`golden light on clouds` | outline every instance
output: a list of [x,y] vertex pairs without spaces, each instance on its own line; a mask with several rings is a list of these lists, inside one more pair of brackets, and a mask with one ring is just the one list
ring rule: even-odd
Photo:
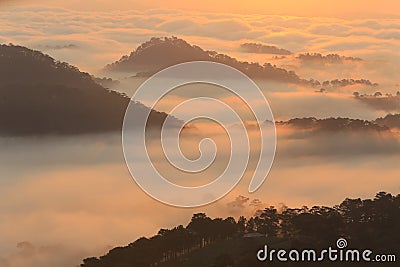
[[[205,50],[213,50],[247,62],[270,63],[288,71],[293,71],[302,79],[314,79],[322,82],[337,79],[366,79],[380,86],[368,86],[364,83],[342,86],[328,86],[325,93],[306,85],[272,81],[255,80],[267,97],[276,120],[286,120],[305,117],[345,117],[372,121],[387,114],[387,110],[378,109],[353,96],[353,91],[372,95],[377,91],[395,96],[400,84],[400,2],[392,0],[250,0],[246,1],[134,0],[0,0],[0,43],[12,43],[41,51],[58,60],[67,62],[98,77],[110,74],[102,72],[104,66],[128,55],[140,45],[153,37],[176,36]],[[203,210],[180,210],[165,206],[149,198],[131,179],[124,163],[119,133],[112,135],[51,139],[7,140],[0,138],[0,175],[0,237],[0,267],[7,259],[9,266],[24,267],[76,266],[84,257],[102,254],[112,246],[125,245],[141,235],[152,235],[161,227],[171,227],[188,222],[192,213]],[[369,197],[381,190],[399,193],[398,164],[400,157],[400,136],[378,132],[315,133],[280,125],[278,129],[278,148],[277,159],[269,177],[261,190],[250,196],[269,204],[284,203],[292,207],[318,204],[327,205],[336,204],[346,197]],[[199,126],[182,139],[183,153],[195,159],[198,155],[198,142],[203,136],[214,135],[220,147],[227,147],[222,130],[208,124]],[[230,210],[227,204],[248,189],[247,175],[241,184],[224,199],[204,209],[211,217],[237,215],[252,215],[253,209]],[[346,60],[338,65],[320,61],[306,62],[299,59],[299,55],[308,52],[361,58],[361,60]],[[288,50],[293,53],[284,56],[240,51],[242,43],[258,43]],[[114,89],[130,96],[143,81],[143,77],[133,79],[131,72],[128,76],[107,76],[119,81]],[[192,96],[181,94],[167,95],[158,105],[156,109],[168,112],[173,107]],[[203,184],[214,177],[210,175],[195,181],[173,177],[184,185]],[[220,94],[218,98],[240,110],[240,103],[234,98]],[[217,175],[224,166],[222,161],[210,173]],[[193,111],[204,109],[204,104],[191,107]],[[154,157],[162,153],[154,148]],[[230,151],[221,149],[224,157]],[[209,88],[209,92],[215,93],[215,88]],[[398,107],[393,113],[400,112]]]
[[355,0],[351,1],[343,0],[327,0],[323,1],[317,0],[304,0],[300,1],[294,0],[254,0],[242,1],[238,0],[226,1],[214,1],[210,0],[196,1],[172,0],[167,2],[162,0],[144,1],[132,0],[109,1],[111,0],[91,0],[85,1],[73,0],[69,1],[53,0],[47,0],[41,1],[35,0],[31,1],[21,0],[2,0],[3,4],[53,6],[69,8],[79,10],[125,10],[130,9],[135,10],[158,9],[174,9],[218,13],[262,14],[306,16],[348,17],[383,17],[386,15],[396,15],[400,13],[400,4],[398,1],[386,0],[381,1],[377,0]]

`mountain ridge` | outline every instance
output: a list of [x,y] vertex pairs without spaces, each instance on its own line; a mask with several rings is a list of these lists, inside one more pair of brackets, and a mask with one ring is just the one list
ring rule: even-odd
[[[51,57],[40,52],[22,46],[8,45],[0,45],[0,135],[12,136],[41,135],[45,134],[56,135],[94,133],[116,131],[121,131],[125,111],[130,101],[126,95],[103,87],[95,81],[88,73],[82,72],[76,67],[64,62],[57,61]],[[161,127],[162,123],[168,115],[164,113],[150,110],[149,127]],[[133,111],[140,116],[145,114],[150,109],[138,103],[133,103]],[[174,119],[176,124],[181,123]]]
[[128,55],[122,56],[119,60],[107,65],[102,69],[106,72],[115,72],[140,73],[139,76],[149,76],[164,68],[177,64],[190,61],[210,61],[225,64],[235,68],[241,71],[252,78],[259,79],[267,79],[277,81],[297,84],[314,85],[312,80],[306,80],[299,77],[295,72],[276,67],[269,63],[264,64],[243,62],[224,54],[219,53],[215,51],[210,51],[204,50],[198,46],[190,44],[184,40],[176,37],[166,37],[158,38],[154,37],[142,44]]

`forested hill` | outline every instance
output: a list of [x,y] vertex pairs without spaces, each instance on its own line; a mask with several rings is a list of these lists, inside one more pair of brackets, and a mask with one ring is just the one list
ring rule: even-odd
[[69,87],[95,89],[96,85],[89,74],[79,71],[79,69],[67,63],[58,61],[49,56],[42,53],[42,52],[29,49],[25,47],[13,45],[0,45],[0,82],[2,85],[15,84],[57,84]]
[[[381,191],[372,199],[346,199],[341,203],[332,207],[319,206],[296,208],[284,208],[279,210],[273,206],[261,209],[251,218],[240,217],[237,221],[231,217],[225,219],[219,218],[212,219],[203,213],[194,214],[190,222],[187,226],[180,225],[172,229],[162,229],[154,236],[150,238],[143,237],[124,247],[118,247],[111,250],[105,255],[99,258],[93,257],[84,259],[80,267],[125,267],[129,266],[196,267],[238,267],[265,266],[266,262],[258,262],[256,252],[266,244],[271,247],[279,249],[313,249],[318,250],[336,246],[336,241],[340,238],[348,239],[350,248],[369,249],[377,253],[388,253],[395,254],[398,261],[400,254],[399,248],[400,240],[400,195],[395,196]],[[317,262],[315,266],[366,266],[364,262]],[[268,262],[268,266],[307,266],[314,264],[309,262],[284,263],[276,261]],[[245,233],[257,233],[260,237],[245,237]],[[367,266],[382,266],[370,262]]]
[[[370,131],[379,132],[388,131],[391,127],[393,123],[389,123],[388,121],[392,122],[394,120],[380,118],[375,121],[370,121],[358,119],[344,118],[339,117],[335,118],[331,117],[329,118],[319,119],[312,117],[305,118],[294,118],[287,121],[280,121],[275,123],[279,126],[289,126],[294,127],[300,129],[305,129],[312,130],[315,132],[337,132],[341,131],[354,132],[362,132]],[[389,115],[384,118],[388,118]]]
[[113,63],[107,65],[104,69],[105,71],[114,72],[139,73],[138,75],[144,76],[148,76],[153,74],[157,71],[176,64],[191,61],[212,61],[228,65],[237,69],[248,75],[249,77],[259,79],[266,79],[280,82],[313,85],[313,82],[302,79],[292,71],[288,71],[284,69],[274,66],[268,63],[261,65],[257,63],[252,63],[239,61],[227,55],[212,51],[208,51],[204,50],[198,46],[190,44],[184,40],[175,37],[153,38],[142,44],[128,56],[124,56],[119,60]]
[[[0,45],[0,135],[26,135],[95,133],[121,130],[124,114],[129,101],[128,97],[117,92],[109,90],[96,83],[88,73],[82,72],[77,68],[66,63],[57,61],[45,54],[21,46],[7,45]],[[159,126],[168,114],[152,111],[150,126]],[[141,104],[135,104],[138,114],[142,114],[149,109]]]

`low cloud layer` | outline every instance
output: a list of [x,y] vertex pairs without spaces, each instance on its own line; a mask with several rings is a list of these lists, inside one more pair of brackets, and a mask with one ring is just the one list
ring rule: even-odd
[[[185,12],[166,10],[139,11],[81,12],[57,8],[46,8],[8,8],[0,11],[0,21],[2,25],[0,40],[7,43],[11,42],[43,50],[58,59],[69,62],[85,70],[95,72],[106,64],[114,61],[133,50],[136,46],[154,36],[166,36],[177,35],[207,50],[215,50],[235,56],[242,60],[255,60],[254,56],[236,51],[237,47],[246,42],[265,43],[298,53],[304,52],[337,53],[346,56],[360,57],[366,60],[366,64],[372,60],[375,73],[368,71],[368,66],[359,72],[348,72],[333,78],[351,78],[343,76],[350,75],[354,78],[365,78],[379,81],[380,75],[386,79],[385,72],[398,72],[400,55],[397,48],[400,44],[400,32],[398,19],[352,19],[285,17],[269,15],[257,16],[249,16],[230,14],[193,13],[189,17]],[[65,48],[73,48],[77,48],[71,53]],[[259,56],[257,61],[269,60]]]
[[[315,135],[293,128],[278,127],[278,148],[276,158],[270,174],[260,190],[253,194],[247,192],[251,171],[247,172],[244,178],[230,194],[209,206],[193,209],[179,209],[164,205],[147,196],[132,180],[124,163],[118,136],[90,136],[72,139],[36,140],[1,140],[4,148],[0,153],[2,174],[13,179],[0,180],[0,234],[2,238],[0,245],[0,263],[6,267],[49,267],[53,266],[68,267],[78,265],[83,258],[102,255],[111,247],[126,245],[141,236],[152,236],[162,227],[167,228],[188,222],[192,213],[205,212],[213,217],[251,215],[259,208],[270,204],[279,205],[283,203],[292,207],[304,205],[330,205],[338,203],[346,197],[371,197],[377,192],[383,190],[395,193],[399,191],[397,162],[400,158],[399,152],[400,144],[398,137],[366,133],[346,133]],[[195,146],[194,139],[190,139],[185,143],[191,151]],[[23,151],[26,163],[23,169],[19,168]],[[173,212],[174,216],[164,216]]]

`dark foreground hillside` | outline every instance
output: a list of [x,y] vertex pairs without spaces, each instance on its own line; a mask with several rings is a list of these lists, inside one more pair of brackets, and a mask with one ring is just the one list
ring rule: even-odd
[[[121,131],[122,123],[126,108],[130,100],[127,96],[107,89],[96,83],[89,74],[80,71],[75,67],[63,62],[59,62],[47,55],[24,47],[11,45],[0,45],[0,135],[12,135],[16,136],[27,135],[58,134],[75,134],[114,131]],[[160,126],[168,114],[152,111],[149,126]],[[136,102],[134,108],[139,116],[149,109]]]
[[400,195],[395,196],[381,191],[372,199],[347,199],[338,205],[331,207],[315,206],[311,208],[305,207],[292,209],[286,208],[280,212],[272,206],[259,211],[251,218],[240,217],[237,221],[233,217],[211,219],[203,213],[194,214],[189,224],[185,227],[181,225],[172,229],[161,229],[158,234],[150,238],[143,237],[124,247],[115,248],[99,258],[92,257],[84,260],[80,267],[132,267],[137,266],[194,267],[263,266],[396,266],[396,262],[377,263],[373,262],[332,262],[325,259],[319,262],[280,262],[276,260],[262,262],[257,259],[257,252],[266,245],[271,249],[299,250],[308,249],[313,249],[318,252],[329,247],[337,248],[337,239],[344,238],[348,241],[348,249],[371,250],[376,254],[394,255],[398,264],[400,253]]

